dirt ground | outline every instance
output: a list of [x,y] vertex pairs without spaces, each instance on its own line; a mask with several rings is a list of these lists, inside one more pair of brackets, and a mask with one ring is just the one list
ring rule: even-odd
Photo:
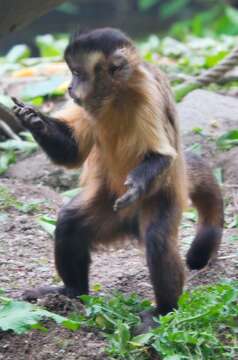
[[[4,288],[8,296],[19,297],[24,289],[45,284],[54,284],[60,282],[53,266],[53,240],[37,223],[37,214],[24,214],[15,209],[8,209],[0,220],[1,233],[0,238],[1,243],[0,254],[0,288]],[[8,333],[0,333],[0,359],[11,360],[44,360],[53,359],[81,360],[85,359],[94,360],[107,360],[104,352],[105,342],[99,332],[85,329],[73,333],[59,326],[50,323],[50,329],[46,334],[35,330],[26,335],[18,336]],[[218,151],[213,142],[202,136],[189,134],[183,139],[187,146],[200,142],[202,154],[208,158],[214,168],[218,167],[223,169],[224,179],[223,189],[226,205],[226,227],[218,259],[214,265],[199,272],[195,271],[187,272],[186,288],[193,288],[202,284],[214,283],[223,279],[238,279],[238,264],[237,241],[232,240],[232,236],[237,234],[237,229],[232,227],[232,222],[238,209],[238,196],[237,192],[238,176],[238,147],[224,153]],[[8,171],[1,179],[1,185],[9,189],[22,203],[34,200],[42,200],[40,213],[55,216],[63,202],[59,192],[76,185],[75,173],[67,173],[51,164],[40,151],[25,160],[21,160]],[[154,299],[145,262],[143,251],[135,247],[132,243],[128,243],[122,249],[110,249],[94,254],[90,279],[92,284],[100,283],[102,287],[101,293],[110,293],[116,288],[124,293],[136,292],[143,297]],[[190,244],[195,232],[195,224],[185,218],[181,226],[181,251],[183,255]]]

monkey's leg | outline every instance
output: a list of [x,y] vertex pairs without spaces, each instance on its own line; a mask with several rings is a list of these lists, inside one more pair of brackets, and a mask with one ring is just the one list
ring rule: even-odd
[[31,300],[42,297],[50,293],[59,293],[71,297],[75,297],[89,292],[89,268],[91,259],[90,255],[92,247],[97,243],[108,242],[121,234],[121,225],[116,215],[112,210],[113,203],[114,199],[110,199],[107,192],[102,191],[91,200],[87,201],[87,204],[81,200],[83,194],[81,194],[64,207],[60,212],[56,227],[55,236],[55,260],[56,268],[64,284],[64,287],[44,287],[33,290],[26,291],[24,295],[24,299]]
[[142,332],[153,324],[152,317],[159,314],[164,315],[176,308],[178,299],[182,292],[184,280],[184,270],[181,258],[179,253],[177,241],[178,230],[181,214],[181,210],[176,203],[176,198],[168,191],[161,191],[158,197],[150,200],[143,210],[142,215],[142,236],[145,241],[147,261],[156,301],[156,307],[155,311],[143,316],[144,323],[138,332]]
[[81,207],[72,207],[68,205],[61,210],[58,219],[55,232],[55,264],[58,272],[64,283],[64,287],[56,287],[46,286],[26,291],[23,296],[25,300],[32,300],[43,297],[48,294],[53,293],[63,294],[70,297],[75,297],[83,294],[87,294],[89,289],[88,277],[89,273],[90,257],[90,251],[91,243],[93,240],[93,225],[86,221],[89,214]]

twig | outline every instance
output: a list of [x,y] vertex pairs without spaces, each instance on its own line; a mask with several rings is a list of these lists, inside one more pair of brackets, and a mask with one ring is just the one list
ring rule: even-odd
[[234,188],[238,188],[238,184],[223,184],[223,187]]
[[7,107],[2,104],[0,104],[0,119],[5,123],[16,133],[17,133],[23,130],[23,128],[16,117]]
[[0,120],[0,127],[4,132],[7,135],[11,138],[15,140],[21,140],[19,136],[14,133],[11,129],[4,121]]
[[194,273],[189,276],[188,276],[187,280],[190,281],[196,277],[199,276],[204,273],[209,269],[209,263],[207,266],[200,270],[198,270]]
[[222,256],[218,257],[219,260],[230,259],[230,258],[234,258],[238,257],[238,254],[234,254],[232,255]]

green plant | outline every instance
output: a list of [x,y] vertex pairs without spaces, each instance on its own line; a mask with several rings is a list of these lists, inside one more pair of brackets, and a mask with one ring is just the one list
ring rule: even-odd
[[107,353],[114,359],[149,359],[149,353],[151,348],[164,359],[195,359],[218,360],[236,358],[238,354],[238,345],[237,336],[238,326],[237,322],[238,316],[238,281],[200,287],[190,292],[185,292],[180,298],[178,310],[158,319],[159,326],[145,334],[133,337],[133,328],[138,322],[138,313],[143,310],[148,310],[151,304],[146,301],[141,303],[136,295],[132,295],[127,298],[122,295],[118,294],[112,298],[83,296],[82,299],[86,307],[86,315],[80,317],[80,321],[88,326],[98,327],[104,332],[108,342]]
[[238,129],[235,129],[227,132],[223,135],[218,138],[216,142],[217,146],[222,150],[228,150],[235,146],[238,146]]
[[19,138],[19,140],[12,139],[0,142],[0,175],[5,173],[10,165],[16,162],[16,155],[19,154],[29,155],[38,149],[38,146],[31,134],[28,132],[22,132],[21,134],[23,138],[23,139]]
[[56,223],[56,219],[50,217],[46,215],[43,215],[39,217],[37,221],[42,228],[49,234],[52,236],[54,235],[55,227]]
[[23,202],[19,200],[13,195],[12,195],[6,187],[2,186],[0,186],[0,211],[9,209],[10,208],[14,208],[21,212],[26,213],[32,213],[39,210],[40,208],[40,201],[36,200],[35,201]]
[[49,319],[54,321],[70,330],[76,330],[80,327],[79,323],[73,320],[68,319],[64,317],[54,313],[46,310],[35,305],[22,301],[13,300],[4,296],[0,296],[0,328],[4,331],[11,330],[18,334],[22,334],[27,332],[32,329],[37,329],[47,331],[47,328],[40,323],[41,320]]
[[[138,336],[133,336],[133,329],[139,322],[139,312],[152,308],[150,302],[146,300],[142,301],[134,294],[127,296],[117,293],[113,297],[103,296],[91,296],[87,295],[80,297],[85,306],[84,314],[74,313],[67,319],[28,303],[16,301],[0,296],[0,328],[4,330],[12,330],[18,333],[22,333],[34,328],[41,330],[46,330],[39,321],[43,319],[51,319],[65,326],[71,330],[78,329],[81,325],[100,329],[108,342],[106,351],[111,359],[132,360],[149,360],[152,350],[163,359],[170,360],[174,359],[215,360],[235,359],[238,355],[238,342],[237,338],[238,326],[237,322],[238,316],[238,281],[220,283],[208,286],[202,286],[190,292],[184,292],[179,301],[178,310],[154,320],[158,321],[158,327],[153,329],[146,333]],[[95,290],[101,289],[97,284]]]

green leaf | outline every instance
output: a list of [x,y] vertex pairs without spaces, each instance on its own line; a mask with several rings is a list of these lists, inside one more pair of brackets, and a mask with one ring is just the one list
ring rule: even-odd
[[161,17],[162,19],[166,19],[173,16],[177,13],[189,3],[189,0],[170,0],[170,1],[165,3],[160,6]]
[[28,58],[30,55],[30,50],[28,46],[24,44],[18,44],[20,45],[16,45],[7,53],[6,58],[7,61],[13,63],[18,62],[23,59]]
[[33,98],[30,102],[33,106],[37,106],[38,107],[42,106],[44,102],[44,98],[41,96],[40,96]]
[[233,228],[238,228],[238,215],[236,214],[235,213],[233,220],[228,224],[227,228],[230,228],[228,229]]
[[23,87],[21,96],[24,100],[33,99],[37,97],[43,97],[48,95],[52,95],[59,85],[61,85],[65,80],[66,79],[62,76],[53,76],[47,80],[39,81],[29,84],[24,87]]
[[38,218],[37,221],[44,230],[52,236],[54,236],[56,221],[55,219],[49,217],[44,215]]
[[193,144],[190,146],[189,146],[187,150],[189,150],[189,151],[194,153],[198,155],[201,155],[202,147],[203,146],[199,143],[195,143]]
[[205,60],[205,67],[208,68],[214,67],[216,65],[222,60],[229,54],[229,51],[227,50],[222,50],[214,54],[208,55]]
[[12,139],[2,142],[0,142],[0,150],[14,151],[14,150],[19,152],[21,153],[25,153],[30,154],[38,149],[38,146],[36,142],[31,142],[20,140],[16,140]]
[[235,25],[237,25],[238,23],[238,13],[237,9],[233,8],[234,7],[227,6],[225,11],[227,16],[231,22]]
[[203,129],[199,127],[196,127],[192,129],[193,133],[197,134],[201,134],[203,130]]
[[217,146],[222,150],[228,150],[232,148],[233,147],[238,145],[238,129],[234,129],[234,130],[229,131],[223,135],[218,138],[216,142]]
[[11,300],[12,299],[1,298],[0,313],[0,328],[4,331],[11,330],[18,334],[22,334],[27,332],[32,328],[36,328],[41,329],[39,321],[45,318],[51,319],[60,324],[71,330],[76,330],[81,326],[78,322],[71,320],[59,315],[40,308],[27,302]]
[[40,51],[41,56],[44,57],[55,57],[62,56],[64,50],[67,45],[68,41],[66,37],[58,39],[57,39],[53,36],[51,34],[47,34],[45,35],[41,35],[36,37],[36,43]]
[[78,195],[81,189],[79,188],[73,188],[75,189],[68,190],[60,194],[64,197],[72,198],[77,195]]
[[99,292],[102,288],[101,284],[97,283],[96,283],[92,286],[92,290],[95,292]]
[[147,344],[149,344],[150,340],[153,338],[154,334],[149,332],[149,333],[142,334],[137,336],[133,337],[131,341],[133,344],[134,345],[139,346],[143,346]]
[[119,352],[123,354],[124,353],[127,351],[128,347],[128,343],[130,339],[130,333],[128,324],[120,322],[119,323],[115,333],[116,338],[118,342],[118,348]]
[[12,164],[16,162],[16,157],[14,152],[12,151],[7,151],[1,154],[0,155],[0,175],[4,174],[7,170],[10,164]]
[[238,241],[238,235],[233,235],[229,237],[229,241],[233,242],[234,241]]
[[11,108],[14,104],[10,97],[2,94],[0,94],[0,103],[4,105],[9,108]]
[[139,9],[143,11],[148,9],[149,8],[153,6],[157,3],[158,3],[158,0],[140,0],[138,1]]
[[40,204],[42,204],[42,201],[38,200],[33,201],[24,203],[20,202],[15,204],[17,205],[13,206],[18,210],[24,213],[32,213],[40,210]]
[[78,10],[77,6],[71,3],[67,2],[68,3],[64,3],[57,7],[57,11],[63,12],[63,13],[71,15],[75,15],[76,14]]
[[190,92],[198,88],[202,87],[202,85],[196,83],[190,82],[186,82],[183,84],[181,84],[174,87],[173,90],[175,94],[175,98],[177,102],[179,102]]

